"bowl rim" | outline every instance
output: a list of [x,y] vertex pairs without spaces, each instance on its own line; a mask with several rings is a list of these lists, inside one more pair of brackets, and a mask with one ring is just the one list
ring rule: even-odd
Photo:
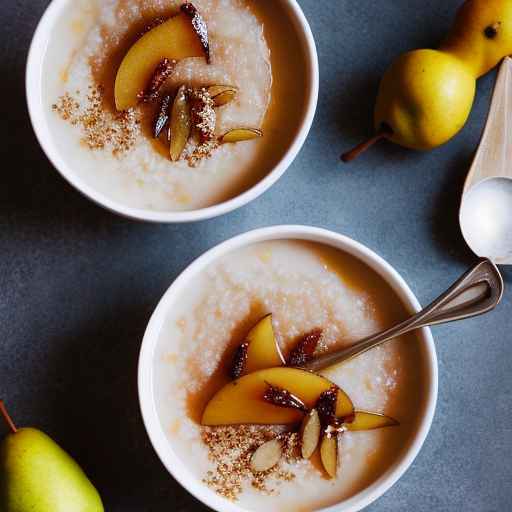
[[305,74],[309,79],[303,118],[291,144],[276,166],[272,168],[266,176],[246,191],[226,201],[208,207],[186,211],[159,211],[141,208],[134,208],[113,200],[87,183],[73,171],[72,166],[63,159],[51,133],[46,117],[42,93],[42,79],[44,58],[52,28],[63,8],[70,0],[52,0],[42,17],[34,34],[28,53],[25,76],[25,89],[30,120],[37,139],[48,159],[61,176],[84,196],[108,210],[131,219],[159,223],[186,223],[209,219],[223,215],[242,207],[256,199],[269,189],[279,180],[294,161],[304,144],[310,131],[317,108],[319,89],[319,61],[314,37],[309,24],[297,0],[279,0],[289,8],[290,18],[303,46],[307,70]]
[[[421,309],[420,303],[400,274],[385,260],[366,246],[348,237],[329,230],[309,226],[291,225],[280,225],[258,229],[241,234],[222,243],[209,250],[188,266],[173,282],[160,301],[149,322],[143,338],[139,359],[138,374],[139,401],[144,424],[151,442],[159,458],[170,474],[191,494],[206,505],[219,512],[248,512],[248,510],[220,497],[199,480],[189,471],[170,447],[158,415],[153,386],[154,355],[168,308],[186,285],[188,281],[221,257],[235,250],[258,242],[285,239],[307,240],[332,246],[348,253],[370,266],[391,286],[404,305],[415,313]],[[412,464],[426,439],[434,417],[438,393],[438,365],[434,340],[430,329],[424,328],[417,332],[425,350],[426,396],[419,418],[419,424],[412,440],[400,458],[378,479],[369,486],[347,500],[320,510],[319,512],[358,512],[379,498],[397,482]]]

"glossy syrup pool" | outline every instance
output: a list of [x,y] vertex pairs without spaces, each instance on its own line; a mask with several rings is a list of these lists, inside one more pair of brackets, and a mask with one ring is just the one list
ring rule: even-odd
[[[206,404],[213,394],[228,381],[228,372],[234,348],[242,342],[249,329],[265,314],[272,313],[278,341],[285,355],[299,336],[315,328],[322,328],[326,347],[342,346],[385,328],[406,317],[407,312],[389,286],[373,271],[352,257],[328,246],[288,240],[257,244],[230,254],[211,266],[190,284],[169,311],[156,351],[154,387],[158,412],[170,445],[190,471],[200,480],[216,469],[216,462],[208,458],[208,450],[201,439],[200,418]],[[414,335],[409,335],[373,350],[343,365],[322,373],[347,392],[357,408],[387,414],[398,419],[401,426],[378,431],[343,434],[339,444],[341,462],[336,480],[327,480],[318,462],[283,463],[281,470],[294,475],[290,481],[270,475],[266,492],[258,491],[249,477],[242,483],[242,491],[237,498],[240,504],[250,510],[292,511],[315,510],[347,499],[377,480],[399,457],[411,441],[417,428],[420,411],[425,399],[423,348]],[[246,429],[240,435],[248,436]]]
[[307,92],[303,51],[294,28],[279,3],[250,0],[198,0],[194,3],[208,24],[211,43],[212,63],[209,67],[203,58],[181,60],[166,86],[171,92],[184,83],[193,86],[223,84],[238,86],[239,94],[236,100],[218,110],[217,136],[235,127],[263,128],[264,137],[260,140],[223,146],[196,168],[190,168],[186,161],[171,163],[168,157],[168,148],[151,140],[150,134],[156,107],[142,108],[140,129],[136,131],[134,143],[129,151],[114,156],[110,147],[92,151],[83,143],[83,129],[63,120],[51,108],[66,92],[85,110],[90,86],[101,86],[104,91],[102,116],[113,112],[113,85],[120,62],[132,44],[153,20],[174,15],[182,2],[178,0],[78,0],[69,3],[62,13],[50,39],[44,65],[43,99],[48,109],[48,120],[54,140],[66,162],[82,180],[109,198],[128,206],[161,211],[184,211],[211,206],[228,200],[251,188],[268,174],[284,155],[295,135],[304,113]]

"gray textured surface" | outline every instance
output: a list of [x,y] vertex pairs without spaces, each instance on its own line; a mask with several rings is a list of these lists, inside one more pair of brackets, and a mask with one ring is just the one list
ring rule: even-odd
[[[459,233],[456,215],[462,182],[480,134],[487,109],[492,76],[479,82],[479,96],[467,127],[450,145],[425,155],[383,145],[349,167],[338,165],[339,152],[369,132],[372,106],[379,76],[393,57],[406,49],[435,44],[446,30],[459,0],[301,0],[317,40],[321,63],[321,97],[314,128],[300,156],[282,180],[269,192],[246,208],[219,219],[194,225],[173,227],[138,224],[117,217],[88,202],[63,181],[47,162],[30,129],[24,99],[24,63],[29,41],[48,0],[1,0],[0,60],[3,121],[1,125],[2,167],[0,193],[0,390],[19,424],[39,425],[71,451],[97,483],[109,512],[206,511],[168,476],[151,449],[139,417],[135,376],[138,351],[146,322],[165,289],[187,264],[216,243],[249,229],[279,223],[312,223],[352,236],[382,254],[401,272],[424,303],[460,275],[473,260]],[[403,479],[369,510],[373,512],[438,511],[493,512],[510,510],[512,499],[512,397],[511,296],[509,292],[499,310],[485,317],[435,330],[440,362],[440,397],[433,428],[421,454]],[[504,271],[508,284],[512,283],[512,271]]]

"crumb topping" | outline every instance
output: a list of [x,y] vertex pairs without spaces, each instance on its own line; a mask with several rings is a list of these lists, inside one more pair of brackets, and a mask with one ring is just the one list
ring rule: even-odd
[[[286,465],[295,463],[300,460],[299,450],[300,446],[299,434],[292,432],[280,432],[277,427],[263,427],[242,425],[240,426],[212,427],[203,427],[201,432],[203,441],[207,447],[210,461],[214,464],[214,469],[208,472],[203,481],[218,494],[233,501],[237,500],[245,485],[249,485],[264,494],[271,495],[278,495],[277,485],[281,482],[289,482],[295,479],[295,474],[287,469]],[[283,442],[283,456],[281,462],[266,472],[253,472],[250,462],[252,455],[257,448],[266,442],[277,437]]]
[[81,93],[77,89],[75,97],[66,91],[51,108],[63,119],[69,122],[74,126],[80,127],[82,131],[81,143],[89,149],[94,150],[106,149],[111,151],[113,156],[119,157],[131,150],[135,144],[140,130],[140,121],[135,111],[131,109],[123,112],[111,113],[106,110],[103,105],[104,90],[101,85],[89,85],[85,106],[77,100]]
[[217,118],[214,101],[206,88],[199,88],[197,89],[189,89],[188,93],[192,103],[192,112],[194,123],[194,127],[198,132],[202,142],[208,141],[213,138],[216,126]]
[[219,146],[219,142],[213,139],[199,144],[185,157],[189,166],[193,168],[197,167],[201,162],[203,160],[211,157],[215,151]]

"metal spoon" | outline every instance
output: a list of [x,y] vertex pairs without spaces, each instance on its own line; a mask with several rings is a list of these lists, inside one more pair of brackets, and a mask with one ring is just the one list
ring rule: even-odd
[[464,238],[474,253],[481,257],[485,256],[500,264],[512,264],[512,58],[506,57],[503,62],[499,71],[487,124],[482,139],[465,184],[460,213],[460,224]]
[[420,328],[464,319],[480,315],[491,311],[498,305],[502,298],[504,290],[504,283],[497,266],[488,259],[482,259],[474,268],[465,274],[435,301],[423,310],[409,319],[390,329],[362,340],[349,347],[319,356],[305,366],[307,370],[318,371],[346,361],[390,340]]

